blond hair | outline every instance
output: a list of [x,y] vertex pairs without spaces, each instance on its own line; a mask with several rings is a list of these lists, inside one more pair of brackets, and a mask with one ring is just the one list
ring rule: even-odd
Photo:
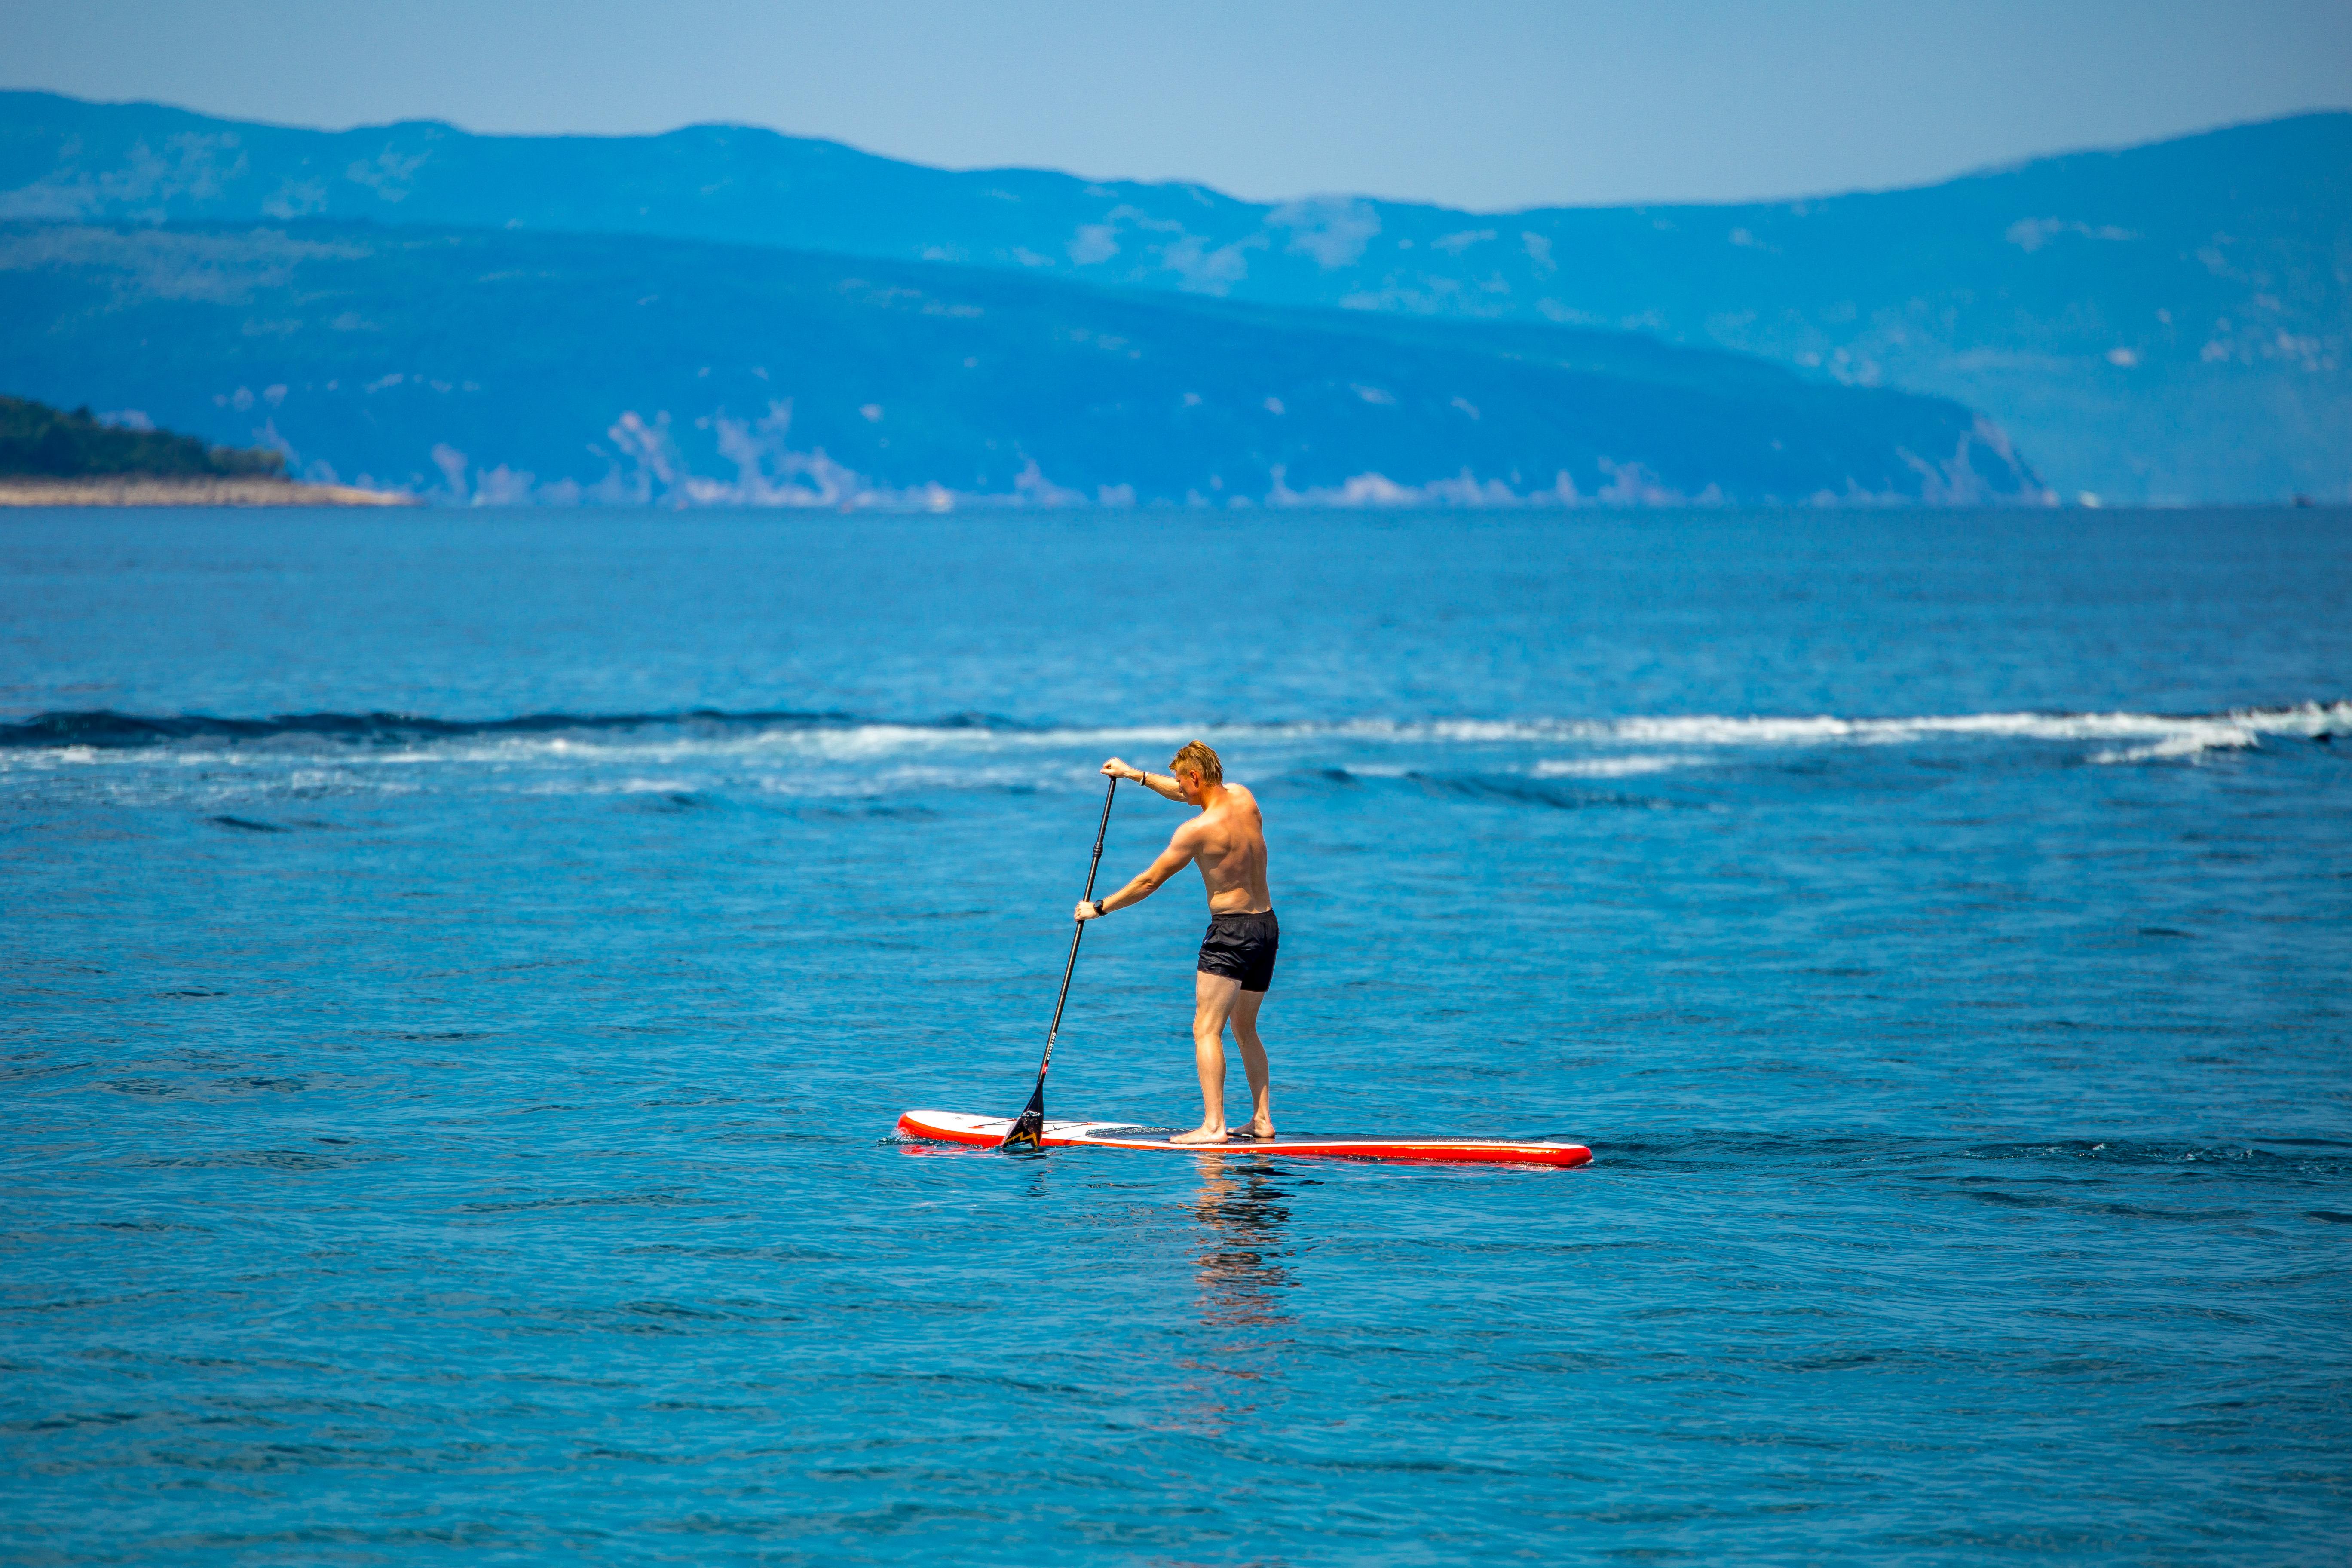
[[1204,742],[1195,739],[1183,746],[1171,761],[1171,770],[1182,769],[1191,771],[1206,784],[1222,784],[1222,764],[1217,753]]

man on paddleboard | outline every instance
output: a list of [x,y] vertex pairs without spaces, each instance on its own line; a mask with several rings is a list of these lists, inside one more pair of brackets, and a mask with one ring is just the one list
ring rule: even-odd
[[[1168,847],[1149,868],[1108,898],[1077,903],[1075,918],[1081,922],[1139,903],[1191,863],[1201,869],[1212,917],[1198,956],[1193,1038],[1204,1115],[1199,1128],[1169,1139],[1178,1144],[1224,1143],[1236,1135],[1261,1140],[1274,1136],[1267,1059],[1255,1024],[1275,968],[1279,930],[1271,904],[1262,815],[1250,790],[1223,781],[1220,758],[1197,739],[1185,745],[1171,762],[1171,775],[1152,775],[1115,757],[1102,764],[1102,773],[1139,783],[1158,795],[1199,808],[1199,813],[1177,829]],[[1252,1119],[1237,1134],[1228,1130],[1223,1107],[1225,1063],[1222,1038],[1229,1022],[1241,1051],[1254,1102]]]

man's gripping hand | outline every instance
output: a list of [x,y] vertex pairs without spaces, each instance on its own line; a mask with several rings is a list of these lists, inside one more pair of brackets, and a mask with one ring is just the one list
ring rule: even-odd
[[1081,900],[1076,904],[1073,918],[1080,923],[1097,918],[1103,912],[1093,900]]
[[1101,765],[1100,772],[1108,776],[1141,783],[1146,779],[1146,773],[1126,763],[1121,758],[1114,757],[1108,760]]

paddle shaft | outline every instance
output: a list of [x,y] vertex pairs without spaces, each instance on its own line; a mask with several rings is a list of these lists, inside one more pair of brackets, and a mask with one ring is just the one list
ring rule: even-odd
[[[1074,921],[1074,932],[1040,1069],[1041,1081],[1050,1063],[1055,1041],[1057,1036],[1086,925],[1084,921]],[[1118,780],[1115,776],[1110,779],[1099,821],[1082,900],[1090,900],[1104,850],[1108,824]]]
[[[1085,921],[1076,921],[1061,984],[1034,1089],[1028,1103],[1005,1142],[1013,1147],[1025,1142],[1033,1147],[1037,1132],[1042,1130],[1044,1089],[1086,926]],[[1108,820],[1118,781],[1114,775],[1108,785],[1082,900],[1091,900],[1104,848]]]

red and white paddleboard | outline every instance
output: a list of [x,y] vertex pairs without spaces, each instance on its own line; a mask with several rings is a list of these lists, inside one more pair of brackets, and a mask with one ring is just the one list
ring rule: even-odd
[[[1269,1152],[1276,1153],[1400,1161],[1476,1162],[1579,1166],[1591,1161],[1591,1151],[1583,1145],[1549,1142],[1402,1136],[1307,1138],[1281,1135],[1266,1141],[1237,1137],[1225,1144],[1197,1145],[1171,1143],[1172,1130],[1108,1122],[1047,1121],[1040,1142],[1045,1147],[1098,1147],[1192,1154]],[[999,1146],[1014,1124],[1014,1119],[921,1110],[902,1114],[896,1128],[902,1136],[923,1141],[989,1147]]]

